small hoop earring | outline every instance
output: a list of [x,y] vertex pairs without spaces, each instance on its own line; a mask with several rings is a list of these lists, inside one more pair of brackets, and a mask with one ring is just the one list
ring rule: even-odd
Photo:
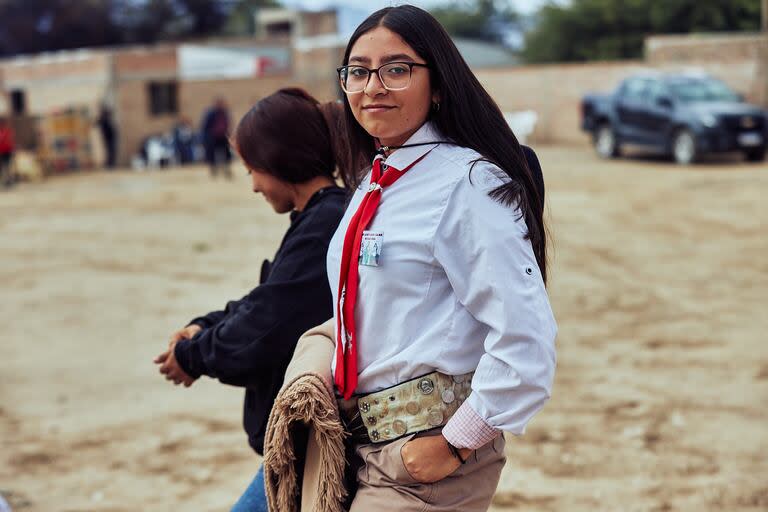
[[440,103],[438,102],[436,102],[432,104],[432,107],[434,112],[438,112],[440,109]]

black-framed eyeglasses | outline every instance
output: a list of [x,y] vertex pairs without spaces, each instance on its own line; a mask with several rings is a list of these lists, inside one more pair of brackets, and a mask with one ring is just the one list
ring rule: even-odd
[[380,80],[384,88],[390,91],[404,90],[410,85],[413,67],[415,66],[429,68],[427,64],[408,62],[391,62],[376,68],[367,68],[363,66],[355,65],[351,65],[343,66],[337,69],[341,86],[344,91],[348,94],[352,94],[362,92],[368,84],[372,73],[377,73]]

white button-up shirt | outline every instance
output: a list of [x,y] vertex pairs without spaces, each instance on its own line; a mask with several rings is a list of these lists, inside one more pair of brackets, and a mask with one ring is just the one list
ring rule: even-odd
[[[383,192],[376,214],[366,231],[381,234],[381,252],[377,266],[359,265],[359,285],[355,313],[359,372],[356,393],[371,393],[437,370],[451,376],[475,371],[470,396],[442,432],[455,446],[476,448],[503,430],[518,434],[549,397],[554,374],[556,326],[547,294],[519,209],[502,204],[488,196],[488,192],[503,182],[504,172],[490,163],[478,162],[470,172],[473,161],[480,157],[474,150],[445,143],[397,149],[383,163],[401,170],[421,157],[425,157]],[[336,306],[344,235],[370,184],[370,172],[356,192],[330,244],[327,260],[329,281]],[[405,144],[445,140],[428,121]]]

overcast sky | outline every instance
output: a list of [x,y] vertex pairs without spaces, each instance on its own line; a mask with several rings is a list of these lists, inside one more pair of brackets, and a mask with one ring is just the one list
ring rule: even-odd
[[[426,8],[449,3],[447,0],[412,0],[408,1],[386,0],[365,0],[364,3],[359,0],[284,0],[282,3],[287,6],[296,7],[302,7],[308,9],[317,9],[335,5],[341,5],[358,8],[364,7],[372,12],[380,8],[392,5],[399,5],[409,3],[421,7]],[[547,3],[547,0],[510,0],[514,8],[522,13],[529,13],[534,11],[543,4]],[[557,0],[556,3],[563,3],[563,0]]]

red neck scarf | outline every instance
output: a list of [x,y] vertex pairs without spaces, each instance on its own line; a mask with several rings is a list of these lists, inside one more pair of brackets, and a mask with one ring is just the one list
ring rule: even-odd
[[[349,224],[345,235],[342,255],[336,313],[337,329],[335,384],[340,393],[347,399],[351,397],[357,385],[357,341],[354,314],[359,280],[358,263],[363,232],[369,225],[373,218],[381,200],[382,190],[392,184],[427,155],[425,154],[401,171],[381,163],[382,158],[378,157],[373,162],[370,187]],[[382,175],[382,166],[386,172]]]

